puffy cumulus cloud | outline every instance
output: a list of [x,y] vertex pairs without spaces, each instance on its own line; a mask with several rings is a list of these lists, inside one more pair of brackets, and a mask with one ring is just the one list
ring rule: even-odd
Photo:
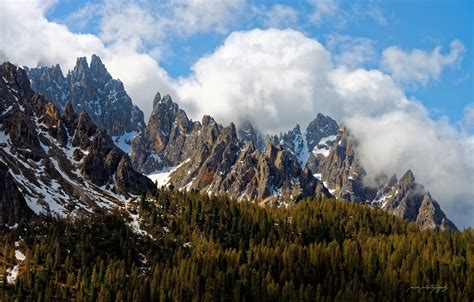
[[399,82],[410,86],[425,85],[430,81],[434,80],[438,80],[443,70],[447,67],[451,67],[455,66],[462,60],[465,50],[463,43],[459,40],[455,40],[450,43],[450,49],[448,53],[443,54],[439,45],[430,52],[417,49],[407,52],[396,46],[389,47],[383,51],[382,55],[381,68],[391,74],[393,78]]
[[[99,37],[89,34],[79,34],[71,32],[66,26],[47,20],[44,16],[46,6],[40,1],[5,0],[2,4],[2,9],[0,21],[0,39],[2,43],[2,52],[0,56],[3,60],[8,60],[19,65],[32,66],[48,66],[59,63],[65,72],[73,67],[77,57],[85,56],[89,57],[93,54],[99,55],[113,76],[122,80],[128,92],[136,104],[144,109],[146,116],[151,112],[151,101],[157,89],[169,94],[173,92],[172,82],[153,57],[145,53],[141,53],[133,43],[117,43],[107,46]],[[127,32],[121,36],[127,36]]]
[[143,47],[145,42],[149,42],[154,40],[158,41],[163,38],[163,33],[161,29],[163,20],[155,18],[147,7],[134,2],[120,1],[105,1],[103,5],[99,10],[101,15],[100,22],[100,31],[99,35],[102,41],[108,44],[127,44],[128,48],[139,49]]
[[225,123],[245,117],[255,121],[256,125],[264,131],[273,133],[289,129],[298,121],[303,127],[312,120],[317,112],[323,112],[341,120],[350,114],[378,114],[410,104],[403,92],[390,76],[378,70],[356,69],[352,70],[342,66],[335,68],[332,63],[331,55],[319,42],[291,29],[280,30],[276,29],[233,32],[215,52],[204,57],[192,66],[192,76],[180,79],[177,87],[178,99],[190,107],[193,117],[198,118],[204,114],[210,114]]
[[204,114],[211,114],[224,123],[248,117],[263,131],[273,133],[290,129],[298,122],[304,128],[317,112],[322,112],[348,124],[360,142],[362,163],[371,174],[385,173],[389,175],[396,173],[400,176],[408,169],[412,169],[419,182],[433,193],[447,213],[460,227],[472,225],[474,192],[472,188],[474,173],[474,138],[444,120],[432,120],[424,107],[416,100],[408,98],[403,89],[392,76],[376,69],[350,68],[343,65],[333,66],[331,55],[319,42],[291,29],[283,30],[272,29],[232,33],[215,52],[199,60],[192,68],[192,76],[179,80],[177,87],[178,100],[187,108],[194,118],[199,118]]
[[[180,79],[178,93],[179,99],[196,109],[193,116],[198,118],[203,114],[211,114],[220,121],[226,123],[243,117],[255,120],[261,129],[271,132],[285,130],[296,121],[305,124],[314,117],[315,107],[315,97],[319,97],[321,104],[332,98],[327,75],[332,68],[330,55],[320,43],[303,35],[299,32],[290,29],[284,30],[271,29],[265,30],[256,29],[248,32],[235,32],[228,36],[223,45],[213,53],[200,59],[192,68],[192,76]],[[334,106],[328,101],[327,107]]]
[[105,47],[99,38],[93,35],[87,34],[75,34],[70,32],[67,27],[59,24],[48,21],[44,16],[45,4],[39,1],[13,0],[4,0],[2,3],[2,10],[0,20],[0,35],[2,43],[2,50],[6,58],[11,61],[18,64],[30,66],[43,65],[50,65],[58,63],[62,63],[65,68],[72,68],[76,57],[89,53],[94,52],[100,55],[104,53]]

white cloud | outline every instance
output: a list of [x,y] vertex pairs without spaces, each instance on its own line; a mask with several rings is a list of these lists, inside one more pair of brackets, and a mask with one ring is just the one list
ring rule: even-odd
[[245,0],[172,0],[170,6],[173,10],[173,16],[169,20],[170,25],[169,28],[185,35],[191,35],[198,32],[213,31],[224,33],[228,31],[228,27],[236,18],[241,9],[243,9],[246,3]]
[[345,35],[332,34],[328,36],[326,45],[331,52],[332,53],[334,62],[338,65],[354,68],[362,67],[366,64],[374,62],[378,55],[375,49],[373,40],[362,37],[356,37]]
[[378,4],[372,1],[371,1],[365,9],[364,9],[368,17],[372,18],[375,21],[380,25],[385,27],[389,25],[387,18],[386,18],[382,9]]
[[314,91],[318,90],[320,98],[328,85],[327,73],[332,69],[330,55],[321,44],[294,30],[278,30],[274,29],[264,30],[257,29],[247,32],[233,32],[214,53],[200,59],[192,68],[193,73],[192,77],[180,79],[178,93],[179,99],[197,109],[193,116],[199,119],[202,114],[211,114],[221,121],[227,123],[243,116],[258,121],[258,126],[265,130],[275,132],[288,129],[297,120],[304,124],[314,117]]
[[463,115],[462,126],[465,131],[473,133],[474,131],[474,103],[470,103],[472,104],[467,105],[464,109]]
[[273,133],[289,129],[298,121],[304,128],[317,112],[322,112],[348,124],[360,141],[363,156],[361,161],[370,173],[384,172],[390,175],[395,172],[400,176],[408,169],[412,169],[418,181],[431,191],[448,215],[461,227],[472,224],[474,192],[471,185],[474,181],[474,138],[466,134],[444,120],[435,121],[430,118],[425,108],[418,102],[407,97],[403,90],[391,76],[379,70],[351,69],[344,66],[333,67],[330,53],[316,41],[292,29],[282,30],[271,29],[232,33],[216,51],[198,61],[193,67],[191,76],[180,80],[177,90],[178,98],[194,118],[200,118],[202,114],[211,114],[224,124],[243,116],[254,121],[257,126],[264,131]]
[[311,21],[316,23],[320,23],[324,17],[333,16],[337,13],[339,8],[339,4],[338,1],[334,0],[310,0],[309,2],[313,5],[314,11],[310,16]]
[[474,137],[459,133],[454,127],[444,120],[438,121],[431,120],[425,109],[419,106],[418,110],[395,110],[376,116],[355,116],[347,119],[347,123],[361,143],[360,149],[364,166],[371,175],[381,171],[395,173],[400,177],[407,169],[412,169],[418,182],[424,185],[440,203],[442,208],[451,219],[460,227],[472,225],[472,218],[474,214],[474,189],[472,185],[474,181]]
[[252,13],[267,27],[283,28],[295,26],[298,21],[299,16],[299,12],[294,8],[286,5],[277,4],[270,7],[264,6],[252,6],[251,9]]
[[87,34],[74,34],[69,31],[67,27],[56,23],[50,22],[43,16],[44,12],[44,8],[39,2],[29,1],[7,0],[2,3],[2,10],[0,13],[0,39],[2,42],[2,50],[7,58],[11,61],[22,65],[35,66],[38,64],[47,65],[55,64],[59,62],[65,64],[68,68],[72,67],[76,57],[92,52],[102,54],[105,49],[103,44],[99,38],[93,35]]
[[103,7],[103,5],[99,3],[88,3],[62,18],[61,22],[68,26],[68,28],[74,31],[78,31],[80,32],[86,29],[89,24],[96,18],[98,17]]
[[153,16],[147,8],[133,2],[107,1],[101,9],[100,36],[101,40],[107,44],[124,44],[133,49],[139,49],[143,48],[145,42],[152,41],[158,41],[163,38],[163,32],[160,30],[161,22]]
[[438,80],[443,70],[447,67],[451,67],[455,66],[462,60],[465,50],[463,43],[459,40],[455,40],[450,43],[450,49],[448,53],[444,54],[440,51],[443,49],[439,45],[430,52],[417,49],[407,52],[396,46],[389,47],[383,51],[381,64],[381,68],[391,74],[394,79],[403,84],[412,85],[426,85],[431,81]]

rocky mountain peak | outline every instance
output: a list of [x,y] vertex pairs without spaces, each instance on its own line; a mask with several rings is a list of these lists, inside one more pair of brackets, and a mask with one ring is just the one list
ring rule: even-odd
[[158,92],[157,92],[153,100],[153,111],[154,113],[155,109],[160,101],[161,101],[161,94]]
[[423,198],[422,203],[419,210],[416,221],[422,229],[443,230],[457,230],[456,226],[448,219],[446,217],[444,213],[441,209],[437,201],[433,199],[429,192],[425,192]]
[[322,139],[332,136],[337,135],[339,127],[336,121],[331,118],[320,113],[318,113],[313,121],[311,121],[306,129],[306,138],[308,149],[312,150],[320,143]]
[[97,55],[93,54],[91,60],[90,67],[89,69],[91,74],[105,83],[111,80],[112,78],[105,66]]
[[153,100],[153,110],[146,129],[138,134],[133,140],[131,154],[133,164],[135,168],[146,173],[151,173],[164,167],[174,166],[180,163],[183,158],[190,150],[183,150],[185,139],[195,127],[201,127],[201,123],[193,123],[187,116],[184,110],[180,109],[178,104],[174,103],[169,95],[162,96],[158,91]]
[[93,55],[89,66],[87,62],[87,58],[83,57],[77,58],[76,64],[74,68],[68,72],[66,77],[64,77],[58,65],[50,67],[42,67],[27,69],[28,75],[31,81],[32,88],[37,92],[42,94],[63,111],[67,101],[71,101],[75,111],[86,111],[95,123],[101,128],[114,137],[114,141],[119,141],[121,136],[130,136],[132,132],[136,133],[145,127],[143,113],[138,107],[133,105],[132,101],[125,91],[123,85],[119,80],[113,79],[98,56]]
[[76,64],[74,68],[72,73],[76,74],[77,75],[82,75],[89,74],[89,68],[88,64],[87,59],[86,57],[78,57],[76,60]]
[[414,186],[415,184],[415,178],[413,172],[409,168],[401,178],[399,182],[400,187],[404,189],[407,189]]
[[13,88],[17,91],[17,94],[22,95],[26,95],[31,96],[33,93],[31,89],[28,77],[24,70],[8,62],[1,65],[1,70],[2,78],[4,82],[8,87]]
[[400,179],[396,184],[393,176],[389,181],[377,195],[375,203],[383,209],[406,220],[413,221],[417,223],[422,229],[447,230],[456,230],[455,226],[446,216],[439,206],[436,200],[434,200],[429,192],[425,191],[424,187],[415,181],[415,177],[412,171],[408,170]]
[[252,123],[248,120],[242,120],[238,125],[238,131],[237,129],[238,138],[243,142],[250,142],[260,151],[266,150],[265,149],[265,139],[262,133],[255,128],[254,127]]

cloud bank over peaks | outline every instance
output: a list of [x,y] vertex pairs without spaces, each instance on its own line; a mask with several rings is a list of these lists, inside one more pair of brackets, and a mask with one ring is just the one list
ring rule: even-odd
[[[317,91],[320,98],[333,99],[333,91],[325,89],[329,86],[328,73],[332,70],[331,56],[318,41],[305,37],[302,33],[290,29],[286,30],[269,29],[265,30],[256,29],[251,31],[232,33],[215,52],[202,58],[192,66],[192,77],[178,79],[178,99],[196,109],[192,116],[199,117],[205,114],[211,114],[222,122],[227,123],[245,116],[256,121],[259,128],[268,132],[276,132],[285,130],[296,121],[309,122],[314,116],[315,109],[314,92]],[[333,106],[329,101],[327,107]]]
[[[389,175],[396,172],[400,177],[407,169],[412,169],[418,180],[441,202],[449,217],[453,218],[460,227],[472,225],[474,193],[472,186],[474,182],[473,137],[445,120],[433,120],[420,102],[407,96],[397,80],[391,75],[376,69],[350,68],[341,64],[333,65],[331,53],[317,41],[291,29],[282,30],[272,29],[264,30],[257,29],[249,31],[232,33],[216,51],[200,59],[192,68],[192,76],[179,79],[176,88],[178,99],[195,119],[205,114],[212,114],[219,122],[226,123],[246,117],[253,121],[258,128],[268,133],[276,133],[290,129],[297,123],[305,125],[314,118],[317,112],[322,112],[348,124],[360,142],[362,163],[371,175],[383,172]],[[445,58],[443,62],[453,61]]]

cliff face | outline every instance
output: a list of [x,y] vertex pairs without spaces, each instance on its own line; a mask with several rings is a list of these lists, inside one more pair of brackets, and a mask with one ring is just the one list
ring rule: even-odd
[[76,215],[94,211],[103,207],[108,208],[120,205],[125,200],[153,187],[150,180],[133,170],[129,156],[115,146],[111,138],[95,124],[86,112],[75,113],[71,103],[66,104],[62,113],[52,102],[45,101],[44,97],[32,91],[25,71],[9,63],[5,63],[0,66],[0,126],[0,159],[9,170],[5,179],[14,182],[30,209],[37,213],[48,213],[60,215]]

